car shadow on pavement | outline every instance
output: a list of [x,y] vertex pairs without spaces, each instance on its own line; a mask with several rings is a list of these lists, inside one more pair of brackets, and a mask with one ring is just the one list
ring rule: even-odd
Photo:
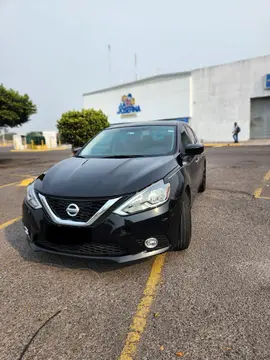
[[34,252],[30,247],[27,241],[26,236],[24,232],[22,223],[20,221],[11,225],[6,228],[4,233],[6,240],[20,255],[24,260],[31,262],[40,263],[44,265],[74,269],[89,270],[102,273],[105,272],[113,271],[133,266],[136,264],[143,263],[151,261],[150,259],[146,259],[130,263],[120,264],[109,261],[103,260],[91,260],[60,255],[47,253],[42,251]]

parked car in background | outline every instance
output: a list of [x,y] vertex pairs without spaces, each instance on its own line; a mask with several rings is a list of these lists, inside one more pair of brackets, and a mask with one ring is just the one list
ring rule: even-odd
[[76,152],[74,156],[58,163],[37,178],[27,189],[27,193],[23,203],[23,224],[31,247],[35,250],[41,250],[59,254],[96,259],[105,259],[121,262],[132,261],[158,254],[170,250],[183,250],[189,247],[192,231],[191,208],[197,193],[205,191],[206,181],[206,158],[203,145],[199,142],[193,130],[187,124],[176,121],[152,121],[144,123],[129,123],[112,126],[102,131]]

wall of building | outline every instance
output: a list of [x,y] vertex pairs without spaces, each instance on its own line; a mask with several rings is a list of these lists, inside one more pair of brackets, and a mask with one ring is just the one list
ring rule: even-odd
[[[84,95],[84,108],[88,108],[101,109],[108,117],[110,123],[114,123],[128,121],[144,121],[171,118],[190,117],[190,74],[184,73],[170,76],[163,76],[128,84],[103,91]],[[135,99],[135,104],[140,106],[141,111],[131,116],[122,116],[117,114],[119,104],[123,95],[127,95],[130,92]]]
[[50,148],[56,148],[57,146],[57,132],[53,131],[43,131],[43,133],[42,133],[45,138],[46,144],[47,147]]
[[240,141],[248,140],[250,137],[250,98],[270,96],[270,90],[264,90],[264,76],[270,72],[270,56],[265,56],[238,62],[196,70],[192,72],[192,92],[191,96],[192,110],[192,119],[191,124],[198,136],[205,141],[232,141],[232,130],[234,122],[238,122],[241,128]]

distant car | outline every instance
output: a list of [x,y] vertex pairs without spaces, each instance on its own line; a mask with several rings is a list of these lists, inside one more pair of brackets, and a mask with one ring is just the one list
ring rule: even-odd
[[170,250],[183,250],[188,248],[191,240],[191,206],[198,191],[204,192],[206,184],[206,158],[204,152],[204,146],[200,143],[191,127],[182,122],[168,120],[142,123],[129,123],[112,126],[102,131],[85,145],[72,157],[58,163],[37,178],[27,189],[27,193],[23,203],[23,224],[31,247],[35,250],[41,250],[54,253],[92,259],[106,259],[118,262],[126,262],[141,259]]

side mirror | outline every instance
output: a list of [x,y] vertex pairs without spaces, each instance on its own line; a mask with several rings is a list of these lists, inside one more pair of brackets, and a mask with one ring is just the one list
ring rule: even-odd
[[79,147],[77,148],[73,148],[72,151],[73,155],[76,155],[82,148],[83,147]]
[[185,155],[198,155],[204,152],[204,145],[200,144],[188,144],[185,148]]

